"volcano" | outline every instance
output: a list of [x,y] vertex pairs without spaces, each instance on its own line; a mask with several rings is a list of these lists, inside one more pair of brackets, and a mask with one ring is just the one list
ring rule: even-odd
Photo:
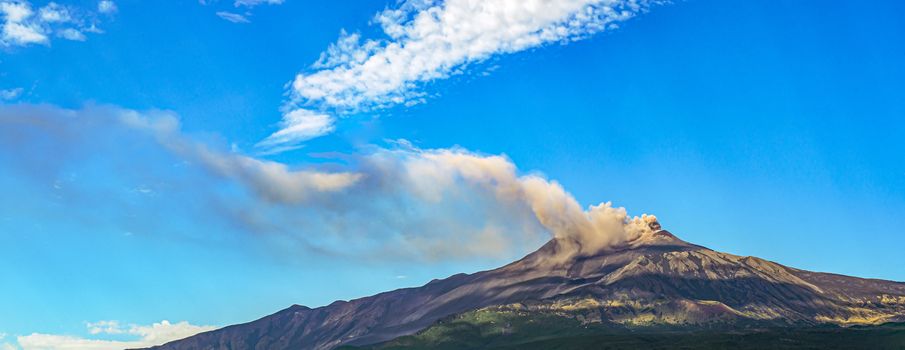
[[650,223],[652,233],[591,254],[579,255],[566,250],[570,245],[555,238],[524,258],[496,269],[434,280],[421,287],[400,289],[350,301],[337,301],[327,306],[312,308],[296,305],[251,322],[222,328],[152,348],[161,350],[242,349],[333,349],[344,345],[359,346],[380,343],[422,331],[442,320],[464,313],[489,308],[515,310],[522,314],[553,314],[575,320],[584,325],[607,325],[615,327],[659,327],[668,326],[702,328],[791,327],[829,325],[846,326],[905,321],[905,283],[799,270],[755,257],[745,257],[719,252],[681,240],[655,222]]

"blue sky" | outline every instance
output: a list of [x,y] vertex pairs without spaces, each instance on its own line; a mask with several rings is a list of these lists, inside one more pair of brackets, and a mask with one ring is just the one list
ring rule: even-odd
[[[487,167],[517,167],[516,176],[537,176],[555,189],[554,179],[583,207],[609,201],[635,215],[654,213],[668,230],[689,241],[733,254],[758,256],[798,268],[904,281],[900,250],[905,244],[905,141],[905,5],[898,1],[859,2],[690,0],[626,12],[631,19],[601,14],[560,36],[534,45],[478,32],[491,48],[472,56],[426,49],[412,53],[415,60],[429,57],[442,68],[417,70],[413,62],[381,68],[382,80],[333,80],[341,89],[305,78],[338,79],[337,69],[358,70],[354,57],[333,66],[315,64],[333,44],[359,35],[359,47],[333,46],[337,52],[371,57],[391,52],[385,47],[416,38],[394,36],[379,23],[401,9],[410,18],[426,10],[415,2],[354,1],[148,2],[125,0],[100,5],[97,1],[60,2],[50,9],[67,10],[69,21],[44,21],[40,12],[48,2],[3,1],[2,5],[27,5],[34,14],[16,23],[6,11],[4,31],[14,23],[32,27],[44,40],[5,33],[0,54],[0,125],[0,269],[4,282],[0,292],[0,345],[28,349],[18,337],[39,334],[59,343],[63,337],[132,341],[154,323],[220,326],[254,319],[295,303],[316,306],[500,265],[528,252],[550,237],[522,203],[505,203],[482,183],[448,162],[488,162]],[[411,174],[443,175],[450,170],[459,174],[436,184]],[[92,332],[98,321],[117,321],[114,328]]]

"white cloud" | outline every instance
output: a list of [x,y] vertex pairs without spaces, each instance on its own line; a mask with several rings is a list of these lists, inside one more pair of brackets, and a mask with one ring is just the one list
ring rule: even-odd
[[101,13],[106,14],[115,13],[118,9],[114,1],[108,0],[102,0],[98,2],[98,12]]
[[56,3],[51,2],[44,7],[39,10],[39,16],[40,20],[46,23],[53,23],[60,22],[64,23],[73,20],[67,8]]
[[334,60],[332,68],[298,75],[293,83],[293,92],[302,100],[322,103],[332,107],[356,109],[397,103],[410,99],[418,83],[447,77],[462,65],[483,60],[495,54],[516,52],[551,42],[576,39],[607,28],[617,22],[629,19],[644,8],[644,1],[606,0],[569,0],[565,1],[527,0],[478,1],[474,0],[450,0],[443,3],[384,11],[376,16],[375,21],[381,24],[391,40],[384,42],[368,41],[363,45],[342,44],[337,51],[343,57],[353,58]]
[[422,101],[425,95],[420,88],[422,84],[464,71],[467,65],[485,60],[494,55],[518,52],[550,43],[577,40],[598,32],[613,28],[647,9],[651,0],[501,0],[497,1],[463,0],[432,1],[428,0],[415,0],[402,3],[397,9],[388,9],[377,14],[373,21],[381,26],[389,40],[361,40],[358,34],[342,34],[339,40],[328,48],[311,69],[296,76],[291,87],[292,101],[287,108],[291,110],[300,106],[341,114],[382,108],[399,104],[410,105]]
[[0,9],[4,14],[6,20],[10,22],[22,22],[33,14],[30,4],[27,2],[19,2],[5,1],[0,3]]
[[[170,341],[185,338],[203,332],[215,329],[217,327],[192,325],[186,322],[171,323],[165,320],[151,325],[131,325],[122,328],[116,321],[103,321],[96,323],[90,323],[88,327],[92,335],[107,334],[127,334],[138,338],[136,340],[124,341],[93,339],[64,335],[34,333],[30,335],[17,337],[17,341],[23,350],[120,350],[128,348],[139,348],[160,345]],[[99,324],[104,328],[95,328]]]
[[[18,348],[12,344],[7,342],[2,342],[4,343],[0,343],[0,350],[18,350]],[[0,332],[0,341],[2,341],[7,335],[6,333]]]
[[20,87],[18,88],[4,89],[0,90],[0,100],[7,100],[5,101],[13,100],[17,98],[21,95],[24,90],[24,89]]
[[47,38],[39,22],[30,20],[34,14],[30,4],[27,2],[0,1],[0,11],[3,15],[2,39],[0,37],[0,42],[3,46],[24,45],[43,43],[47,43]]
[[[12,344],[7,342],[2,342],[4,343],[0,343],[0,350],[17,350],[19,349]],[[1,341],[5,338],[7,334],[2,332],[0,332],[0,341]]]
[[141,341],[147,344],[162,344],[173,340],[180,339],[204,332],[216,329],[218,327],[210,326],[204,326],[192,325],[185,321],[172,324],[165,320],[158,323],[153,323],[152,325],[140,326],[132,325],[126,333],[141,336]]
[[[237,9],[243,8],[242,13],[238,13],[233,11],[227,11],[223,10],[216,12],[216,15],[227,21],[234,23],[250,23],[249,17],[253,16],[251,9],[259,5],[277,5],[282,4],[285,0],[235,0],[233,3],[233,7]],[[198,0],[201,5],[210,5],[215,3],[215,1]]]
[[120,325],[118,321],[113,320],[109,321],[102,320],[97,322],[90,322],[86,324],[90,334],[94,335],[101,334],[121,334],[125,332]]
[[3,38],[2,43],[8,46],[13,45],[24,45],[45,43],[48,41],[46,35],[42,33],[40,28],[33,25],[28,25],[20,23],[8,22],[3,25]]
[[85,41],[87,38],[83,33],[78,30],[71,28],[67,28],[59,31],[58,34],[59,36],[65,39],[75,41]]
[[312,111],[305,109],[296,109],[284,115],[281,125],[281,129],[270,136],[258,144],[259,147],[271,149],[278,146],[285,145],[292,145],[332,132],[335,128],[335,121],[333,117],[329,115]]
[[217,11],[216,15],[227,21],[234,23],[249,23],[250,21],[243,15],[235,13],[224,11]]
[[2,14],[2,31],[0,31],[0,46],[10,47],[15,46],[26,46],[34,44],[50,44],[49,38],[52,34],[68,40],[82,41],[86,40],[85,32],[97,33],[101,32],[90,15],[72,7],[53,2],[49,2],[35,12],[30,2],[25,0],[0,0],[0,14]]
[[234,0],[234,7],[254,7],[263,4],[273,5],[277,5],[282,4],[285,0]]
[[18,337],[17,341],[24,350],[120,350],[140,346],[144,343],[119,341],[87,339],[71,336],[47,334],[34,333],[30,335]]

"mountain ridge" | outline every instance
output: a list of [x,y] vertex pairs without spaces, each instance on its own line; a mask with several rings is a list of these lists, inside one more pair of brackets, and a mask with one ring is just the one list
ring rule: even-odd
[[745,257],[719,252],[681,240],[653,221],[651,233],[591,255],[572,255],[574,242],[564,242],[554,239],[523,258],[496,269],[432,280],[423,286],[399,289],[349,301],[336,301],[326,306],[315,308],[295,305],[252,322],[230,326],[150,348],[164,350],[222,349],[330,349],[344,345],[367,345],[386,341],[423,330],[445,317],[486,307],[511,305],[555,312],[589,323],[609,323],[638,326],[681,324],[688,325],[725,324],[814,325],[824,323],[841,325],[870,324],[905,320],[905,283],[800,270],[755,257]]

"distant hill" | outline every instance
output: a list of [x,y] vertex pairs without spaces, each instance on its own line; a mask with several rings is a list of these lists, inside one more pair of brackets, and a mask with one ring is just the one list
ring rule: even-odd
[[[557,338],[568,338],[568,349],[590,341],[625,341],[635,345],[639,339],[650,339],[656,344],[681,344],[671,334],[679,329],[682,339],[699,340],[710,345],[741,338],[769,342],[769,347],[779,346],[778,339],[820,337],[827,333],[812,327],[870,325],[905,321],[905,283],[804,271],[754,257],[743,257],[715,251],[683,241],[653,223],[654,233],[589,256],[571,255],[555,239],[522,259],[497,269],[470,274],[459,274],[415,288],[400,289],[350,301],[339,301],[316,309],[295,305],[259,320],[214,330],[152,348],[161,350],[254,349],[331,349],[344,345],[357,346],[377,344],[396,339],[398,346],[410,340],[413,347],[440,345],[428,336],[437,333],[483,332],[487,325],[479,321],[485,316],[509,323],[508,329],[495,322],[488,332],[513,334],[512,338],[526,339],[535,348],[545,348],[543,336],[545,329],[557,329]],[[635,333],[624,332],[644,330],[647,338],[630,339]],[[456,318],[478,322],[440,322]],[[415,338],[398,338],[420,332]],[[515,344],[504,339],[500,346]],[[836,327],[824,331],[832,333],[840,328]],[[869,333],[850,333],[855,337]]]

